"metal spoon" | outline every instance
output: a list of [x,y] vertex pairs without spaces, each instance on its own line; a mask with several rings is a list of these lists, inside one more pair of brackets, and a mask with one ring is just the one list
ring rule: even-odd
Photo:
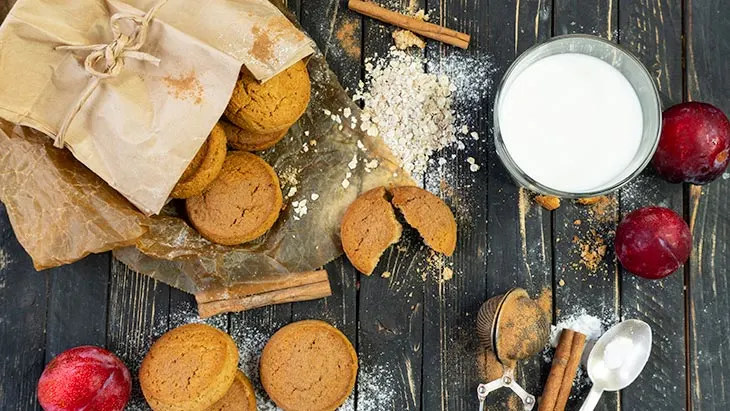
[[594,410],[601,396],[604,391],[617,391],[623,389],[632,383],[639,375],[647,362],[651,352],[652,342],[652,334],[650,326],[641,320],[626,320],[609,329],[596,343],[589,356],[587,363],[588,373],[593,385],[589,394],[579,411],[589,411]]

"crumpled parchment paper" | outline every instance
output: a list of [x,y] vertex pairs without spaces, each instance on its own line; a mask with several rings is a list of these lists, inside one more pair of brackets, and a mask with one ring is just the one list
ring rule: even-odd
[[[339,233],[340,220],[346,208],[361,192],[380,185],[403,185],[414,183],[400,168],[381,138],[368,136],[342,114],[347,107],[358,120],[360,111],[341,86],[320,52],[316,51],[308,64],[312,85],[312,98],[307,112],[278,145],[260,154],[277,170],[286,202],[278,221],[268,233],[254,242],[235,247],[215,245],[204,239],[187,223],[181,202],[174,201],[165,206],[159,216],[145,217],[69,155],[54,149],[36,133],[27,131],[9,138],[0,132],[0,200],[6,203],[16,233],[39,268],[70,262],[88,253],[114,249],[115,256],[135,270],[190,293],[223,299],[267,293],[282,288],[300,273],[317,269],[342,254]],[[300,215],[294,209],[291,202],[307,200],[307,213]],[[39,189],[58,186],[56,192],[38,195]],[[86,222],[101,221],[91,234]],[[292,187],[296,187],[296,194],[286,199]],[[377,161],[377,168],[364,167],[373,161]],[[59,154],[66,161],[53,161]],[[28,171],[30,163],[39,171]],[[331,116],[339,116],[341,123]]]

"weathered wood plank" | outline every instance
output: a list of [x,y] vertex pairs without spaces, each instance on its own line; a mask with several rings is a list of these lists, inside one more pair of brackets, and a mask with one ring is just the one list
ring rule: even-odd
[[[455,211],[459,228],[457,252],[453,260],[454,279],[441,282],[437,276],[428,276],[424,301],[424,336],[423,409],[470,410],[477,406],[475,390],[478,384],[485,381],[476,359],[481,352],[475,333],[475,314],[487,297],[500,293],[513,286],[522,286],[535,295],[544,287],[551,287],[550,225],[549,214],[520,207],[519,189],[506,177],[492,146],[489,112],[500,76],[515,57],[516,53],[550,34],[550,2],[472,2],[443,0],[429,4],[429,14],[434,22],[472,34],[472,42],[468,52],[430,41],[426,52],[434,71],[447,74],[460,88],[455,92],[456,108],[465,125],[480,136],[479,142],[465,137],[466,149],[462,151],[450,150],[440,156],[447,158],[456,157],[439,170],[432,169],[425,183],[433,192],[439,192]],[[541,360],[523,362],[521,382],[538,396],[544,367]],[[494,395],[488,401],[489,407],[505,408],[505,395]],[[488,220],[499,221],[501,226],[487,236]],[[467,157],[474,157],[480,169],[472,173]],[[491,42],[497,31],[511,34]],[[504,275],[502,264],[509,264],[508,275]],[[481,83],[482,94],[473,82]]]
[[50,271],[51,277],[50,294],[48,304],[45,361],[49,361],[64,350],[81,345],[87,345],[106,346],[107,311],[106,312],[111,264],[111,257],[110,253],[88,256],[88,257],[76,263],[60,267]]
[[[356,88],[361,78],[362,22],[361,16],[349,10],[346,1],[312,0],[303,0],[301,25],[315,41],[325,55],[328,63],[336,74],[341,84],[352,93]],[[354,345],[357,341],[357,272],[343,257],[327,265],[333,295],[325,299],[308,302],[293,304],[293,320],[297,321],[309,318],[321,319],[329,322],[343,331]]]
[[2,0],[4,1],[0,1],[0,22],[2,22],[13,6],[17,0]]
[[168,330],[168,317],[170,297],[170,287],[145,276],[132,271],[119,261],[112,260],[108,307],[108,322],[107,347],[124,361],[132,373],[133,379],[133,387],[132,398],[129,407],[134,410],[148,408],[142,396],[137,379],[137,372],[144,356],[153,342]]
[[[647,322],[653,328],[654,342],[651,359],[637,381],[621,392],[621,409],[682,409],[687,405],[686,372],[684,288],[683,269],[662,281],[648,281],[634,276],[622,269],[621,288],[621,319],[637,318]],[[646,66],[657,82],[665,108],[682,101],[682,85],[681,0],[642,0],[621,2],[619,16],[620,43],[636,55]],[[667,183],[654,174],[652,170],[648,170],[640,177],[620,192],[620,208],[622,216],[643,206],[660,205],[672,208],[682,214],[683,205],[682,186]]]
[[343,86],[351,92],[355,90],[361,78],[362,39],[362,17],[358,14],[349,10],[347,6],[347,0],[302,0],[300,19],[302,26],[315,41],[324,55],[330,67],[337,76]]
[[[556,272],[555,307],[558,321],[583,310],[588,314],[602,318],[605,327],[619,319],[619,271],[612,245],[618,218],[618,203],[615,195],[610,197],[610,203],[588,207],[564,199],[562,206],[554,212],[554,252]],[[554,5],[554,34],[583,33],[592,34],[616,41],[617,35],[618,0],[555,0]],[[597,410],[616,410],[620,407],[618,393],[605,393],[598,406]],[[583,383],[581,390],[574,390],[569,408],[578,407],[590,386]],[[594,253],[602,254],[605,249],[605,258],[596,258]]]
[[[358,351],[361,366],[357,389],[357,410],[380,410],[384,409],[413,410],[421,409],[423,342],[423,299],[424,283],[421,270],[427,257],[427,251],[421,240],[414,231],[405,227],[401,244],[386,251],[372,276],[359,276],[360,289],[358,311],[359,318]],[[391,35],[393,28],[371,19],[364,19],[363,24],[364,41],[363,48],[363,58],[386,55],[393,42]],[[405,13],[410,6],[417,9],[425,8],[425,2],[404,0],[389,3],[387,7]],[[391,272],[390,278],[381,278],[381,273]]]
[[5,206],[0,203],[0,392],[0,409],[37,409],[36,385],[44,366],[45,335],[47,302],[50,284],[50,274],[35,272],[30,259],[16,239],[8,219]]
[[[553,281],[552,269],[553,261],[551,242],[551,218],[550,213],[533,204],[527,191],[518,187],[501,163],[495,151],[491,126],[490,130],[488,150],[488,167],[487,222],[488,244],[486,285],[487,298],[501,294],[513,287],[523,287],[535,298],[544,289],[551,289]],[[486,22],[488,52],[494,55],[495,72],[492,76],[494,84],[487,107],[492,107],[496,87],[509,66],[519,54],[531,46],[549,37],[551,32],[551,2],[539,0],[518,1],[489,1]],[[550,366],[541,359],[541,355],[521,363],[518,369],[518,378],[525,388],[536,396],[540,395]],[[488,405],[499,409],[507,407],[505,394],[501,393],[488,400]],[[509,409],[514,409],[517,397],[513,397],[509,404]],[[488,118],[489,124],[493,124],[493,114],[490,109]]]
[[[730,305],[730,286],[728,282],[727,269],[730,265],[730,204],[727,200],[730,196],[730,179],[721,179],[701,188],[692,186],[689,197],[689,215],[693,233],[694,246],[690,262],[688,287],[689,305],[689,377],[691,406],[693,410],[714,410],[727,409],[730,404],[730,379],[727,374],[730,367],[730,352],[727,341],[730,330],[730,317],[727,313]],[[730,10],[724,1],[704,1],[688,0],[684,2],[686,54],[686,95],[689,100],[707,102],[715,105],[726,113],[730,113],[730,79],[727,75],[730,63],[726,57],[730,51],[730,41],[727,35]]]

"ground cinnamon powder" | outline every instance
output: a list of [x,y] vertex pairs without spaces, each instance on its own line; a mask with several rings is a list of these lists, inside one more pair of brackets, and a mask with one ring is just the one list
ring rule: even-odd
[[251,55],[258,60],[264,62],[271,61],[273,57],[273,42],[269,34],[268,30],[262,28],[257,25],[251,30],[255,38],[251,51]]
[[361,54],[360,37],[356,34],[357,24],[356,20],[346,20],[337,31],[336,37],[342,47],[349,56],[353,58],[359,59]]
[[168,94],[173,97],[179,100],[193,100],[194,104],[198,105],[202,104],[204,95],[204,89],[196,75],[195,71],[192,71],[186,75],[182,75],[178,77],[170,76],[164,77],[163,80],[168,88]]
[[502,307],[499,322],[497,349],[500,361],[509,368],[514,368],[517,361],[528,358],[541,350],[546,344],[549,333],[549,323],[543,311],[539,305],[528,297],[515,296],[507,300]]

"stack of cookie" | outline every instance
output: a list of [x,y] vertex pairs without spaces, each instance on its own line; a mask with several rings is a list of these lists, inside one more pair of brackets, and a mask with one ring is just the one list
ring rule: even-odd
[[256,410],[255,392],[247,377],[237,368],[239,355],[236,345],[229,335],[217,329],[204,324],[188,324],[169,331],[153,344],[143,361],[139,373],[139,381],[146,400],[154,411],[189,410],[206,410],[252,411]]
[[[305,112],[310,101],[311,85],[305,62],[301,61],[263,84],[259,83],[244,67],[241,73],[224,116],[216,126],[173,190],[171,197],[186,200],[186,208],[190,222],[204,237],[213,242],[224,245],[239,245],[256,239],[268,231],[278,219],[283,201],[279,180],[273,168],[259,157],[249,152],[264,150],[273,146],[283,138],[289,129]],[[230,146],[233,150],[228,152],[225,145]]]

